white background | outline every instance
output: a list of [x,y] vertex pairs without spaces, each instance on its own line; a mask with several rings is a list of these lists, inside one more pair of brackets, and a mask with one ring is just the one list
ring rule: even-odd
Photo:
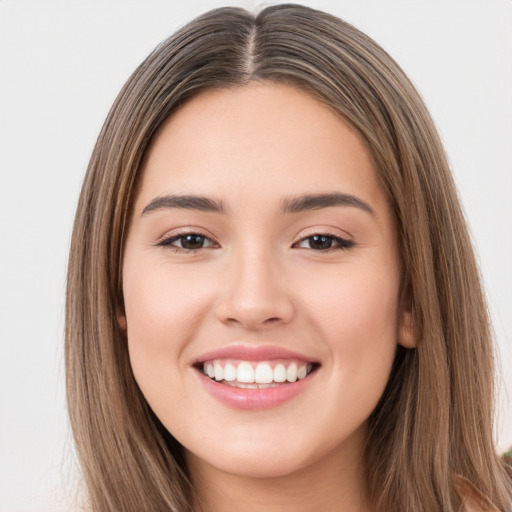
[[[0,421],[0,511],[13,512],[72,510],[68,503],[73,487],[73,455],[65,409],[62,344],[65,273],[70,233],[81,182],[95,139],[111,104],[128,75],[156,44],[197,14],[226,3],[215,0],[176,2],[151,0],[89,1],[0,0]],[[399,62],[418,87],[432,113],[447,148],[479,256],[501,356],[502,390],[497,408],[496,436],[501,450],[512,443],[512,405],[503,388],[512,393],[512,0],[311,0],[306,4],[331,12],[351,22],[377,40]],[[231,3],[253,9],[271,2],[235,1]]]

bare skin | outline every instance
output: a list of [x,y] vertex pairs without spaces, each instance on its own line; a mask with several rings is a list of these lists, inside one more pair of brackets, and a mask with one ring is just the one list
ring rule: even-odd
[[[252,84],[232,90],[209,90],[192,99],[167,121],[150,148],[128,235],[123,268],[124,315],[119,318],[127,333],[131,364],[141,390],[159,419],[184,447],[190,473],[197,490],[196,511],[307,512],[318,509],[328,512],[369,512],[363,461],[367,422],[387,383],[397,345],[413,346],[409,312],[399,310],[400,266],[393,216],[366,148],[357,133],[338,116],[307,93],[285,85]],[[306,360],[312,368],[296,395],[276,403],[262,400],[240,407],[233,402],[227,382],[205,376],[208,351],[227,351],[218,364],[227,367],[230,350],[270,349],[293,351],[299,365]],[[229,398],[220,400],[211,390],[212,386]],[[290,383],[276,384],[280,391]],[[268,366],[278,364],[269,356]]]
[[[214,466],[206,466],[196,459],[193,454],[189,454],[187,461],[194,479],[194,484],[200,492],[196,499],[195,508],[196,512],[237,512],[241,511],[290,512],[309,512],[313,510],[332,512],[344,511],[349,512],[370,512],[369,504],[365,501],[367,493],[365,487],[364,468],[361,462],[361,446],[354,444],[351,453],[340,454],[337,450],[333,451],[328,459],[324,458],[317,463],[289,475],[271,478],[248,478],[218,471]],[[357,436],[364,440],[364,432],[357,432]]]

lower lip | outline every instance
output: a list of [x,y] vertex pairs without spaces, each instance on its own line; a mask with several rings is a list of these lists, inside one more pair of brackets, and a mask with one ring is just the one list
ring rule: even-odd
[[316,371],[312,372],[308,376],[293,383],[287,383],[274,387],[262,389],[257,389],[239,388],[220,383],[209,378],[199,371],[197,371],[200,380],[208,392],[215,398],[221,402],[231,407],[240,409],[251,410],[266,409],[275,407],[285,403],[291,400],[306,390],[310,383],[314,378]]

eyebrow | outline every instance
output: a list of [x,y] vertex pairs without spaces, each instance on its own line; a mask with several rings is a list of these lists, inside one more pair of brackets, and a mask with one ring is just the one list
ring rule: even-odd
[[[283,213],[296,213],[337,206],[352,207],[358,208],[374,216],[372,208],[364,201],[350,194],[340,193],[326,193],[324,194],[306,194],[284,198],[281,203],[281,208]],[[150,201],[142,211],[142,215],[158,210],[165,209],[184,209],[225,214],[227,213],[223,206],[222,201],[218,201],[204,196],[194,195],[167,195],[165,196],[159,196]]]
[[188,209],[206,212],[226,213],[224,209],[221,201],[217,201],[203,196],[193,195],[168,195],[157,197],[150,201],[142,211],[142,215],[143,215],[156,210],[167,209],[172,209],[176,208],[181,209]]
[[374,216],[374,211],[367,203],[355,196],[343,193],[328,193],[326,194],[308,194],[287,198],[282,201],[282,207],[283,213],[294,213],[336,206],[345,206],[358,208]]

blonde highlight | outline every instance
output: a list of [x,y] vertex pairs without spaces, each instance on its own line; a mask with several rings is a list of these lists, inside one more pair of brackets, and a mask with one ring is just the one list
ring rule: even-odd
[[302,6],[287,4],[265,8],[255,16],[239,8],[216,9],[194,20],[156,48],[135,71],[118,96],[101,131],[88,168],[77,210],[70,253],[66,305],[66,378],[69,413],[91,508],[95,511],[189,511],[193,490],[179,444],[153,414],[133,378],[124,334],[117,319],[123,310],[121,269],[125,237],[146,151],[164,121],[187,101],[206,88],[236,88],[253,81],[287,83],[312,93],[357,129],[370,150],[396,218],[403,269],[403,300],[410,303],[418,347],[414,349],[399,348],[387,389],[371,417],[366,461],[371,499],[376,510],[426,512],[459,510],[462,503],[455,476],[463,478],[501,511],[511,510],[512,498],[510,479],[494,448],[492,427],[494,376],[491,332],[477,265],[444,150],[430,115],[409,79],[385,51],[354,27],[328,14]]

